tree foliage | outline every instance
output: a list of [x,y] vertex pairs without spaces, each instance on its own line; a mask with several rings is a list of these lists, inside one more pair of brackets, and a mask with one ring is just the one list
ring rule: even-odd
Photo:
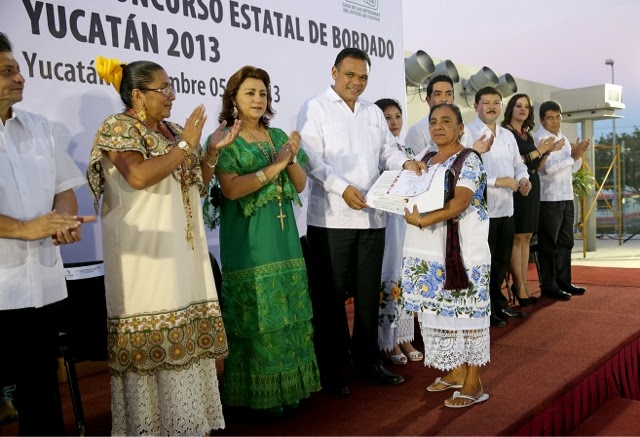
[[[631,134],[626,133],[616,134],[616,143],[621,144],[621,170],[623,179],[622,184],[626,189],[640,195],[640,129],[636,126]],[[596,169],[595,175],[598,182],[602,181],[611,162],[613,155],[613,150],[600,150],[595,153]],[[600,137],[594,144],[612,145],[613,141],[613,136],[611,132],[608,135]],[[613,185],[612,174],[608,178],[607,185]]]

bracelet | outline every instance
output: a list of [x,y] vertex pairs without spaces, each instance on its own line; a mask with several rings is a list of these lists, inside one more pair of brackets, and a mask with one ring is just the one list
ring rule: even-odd
[[295,155],[292,160],[288,163],[288,165],[292,165],[297,163],[297,155]]
[[187,158],[188,158],[190,154],[187,150],[184,149],[179,147],[174,147],[177,148],[179,150],[184,153],[186,159]]
[[217,164],[219,159],[219,155],[217,152],[215,156],[210,155],[206,149],[205,154],[206,154],[206,158],[204,162],[209,168],[213,169],[216,165]]
[[255,173],[258,179],[262,186],[266,185],[267,184],[269,180],[268,179],[264,173],[263,170],[259,170],[256,172]]

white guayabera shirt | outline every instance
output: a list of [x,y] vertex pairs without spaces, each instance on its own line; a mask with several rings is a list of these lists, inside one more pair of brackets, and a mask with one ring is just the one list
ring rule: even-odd
[[380,175],[381,170],[401,169],[407,157],[397,146],[395,137],[390,132],[382,111],[375,104],[358,98],[353,112],[337,93],[330,86],[325,92],[305,102],[298,115],[297,128],[302,138],[302,147],[309,157],[308,170],[310,185],[307,224],[320,227],[350,229],[377,229],[385,226],[385,216],[383,212],[370,208],[358,211],[351,209],[342,198],[342,194],[349,185],[356,187],[365,195]]
[[[80,186],[87,182],[81,172],[66,151],[68,141],[61,129],[41,116],[22,111],[14,108],[12,117],[0,125],[0,214],[19,220],[28,220],[52,211],[54,195]],[[39,307],[61,300],[67,296],[62,262],[59,249],[51,243],[53,239],[49,238],[33,241],[0,238],[0,310]]]
[[[487,174],[487,198],[490,218],[511,217],[514,211],[513,200],[513,191],[507,187],[496,187],[496,179],[502,177],[511,177],[518,181],[522,179],[529,179],[528,170],[522,159],[514,136],[510,131],[496,124],[496,133],[491,149],[482,155],[483,164]],[[478,140],[484,134],[487,138],[494,133],[478,118],[468,125],[472,141]]]
[[571,145],[569,139],[560,132],[556,135],[541,127],[534,135],[534,140],[537,147],[543,139],[551,137],[556,141],[564,138],[565,142],[562,149],[551,153],[539,173],[541,185],[541,201],[562,201],[573,200],[574,196],[572,182],[572,174],[578,171],[581,167],[582,163],[582,159],[574,160],[571,156]]

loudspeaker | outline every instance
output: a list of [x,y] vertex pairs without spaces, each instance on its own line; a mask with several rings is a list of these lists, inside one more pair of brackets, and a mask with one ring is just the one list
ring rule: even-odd
[[484,66],[478,72],[473,75],[466,81],[463,80],[463,87],[465,91],[469,94],[474,93],[483,88],[491,86],[492,87],[498,84],[499,80],[496,74],[488,67]]
[[407,84],[421,86],[423,83],[435,69],[434,63],[430,56],[425,51],[419,50],[409,57],[404,59],[405,67],[405,77]]
[[516,93],[518,89],[516,82],[512,75],[507,73],[499,77],[498,83],[495,87],[503,96],[505,98],[511,95]]
[[452,79],[453,83],[458,83],[460,79],[458,71],[453,62],[449,60],[445,60],[437,65],[434,70],[429,76],[425,82],[425,83],[429,83],[433,78],[439,75],[445,75]]

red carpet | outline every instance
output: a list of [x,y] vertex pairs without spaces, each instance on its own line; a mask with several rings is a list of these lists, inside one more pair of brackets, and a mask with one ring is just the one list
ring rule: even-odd
[[[385,387],[354,380],[350,385],[353,395],[340,400],[318,392],[302,402],[297,412],[279,419],[257,420],[226,411],[227,430],[217,431],[213,435],[507,435],[523,432],[536,417],[552,414],[551,405],[577,386],[624,347],[640,336],[640,269],[575,267],[573,283],[587,285],[588,292],[567,302],[558,302],[542,298],[536,306],[525,308],[529,316],[522,320],[511,321],[506,329],[492,329],[491,362],[484,371],[482,379],[485,390],[491,397],[487,402],[466,409],[456,410],[445,408],[442,403],[451,392],[429,393],[424,388],[441,374],[418,363],[387,367],[405,376],[406,382],[401,386]],[[110,422],[108,376],[104,374],[82,379],[81,386],[87,419],[87,435],[108,435]],[[72,411],[66,387],[62,387],[68,432],[74,432]],[[556,426],[550,433],[561,434]],[[529,279],[536,280],[535,269]],[[6,434],[6,428],[0,428],[0,434]],[[635,384],[639,384],[636,367]],[[577,423],[566,432],[576,429]]]

